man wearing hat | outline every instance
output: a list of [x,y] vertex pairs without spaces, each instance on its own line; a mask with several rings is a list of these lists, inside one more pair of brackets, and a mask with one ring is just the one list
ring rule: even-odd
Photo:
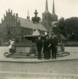
[[37,41],[36,39],[36,43],[38,54],[38,59],[41,59],[41,54],[43,43],[40,35],[39,34]]
[[52,57],[52,59],[56,59],[57,55],[56,57],[57,54],[57,51],[58,41],[57,37],[53,32],[50,40],[51,46],[52,53],[51,51]]
[[50,48],[49,44],[50,46],[49,36],[47,34],[45,37],[43,50],[45,51],[43,51],[44,55],[45,60],[46,59],[50,59]]

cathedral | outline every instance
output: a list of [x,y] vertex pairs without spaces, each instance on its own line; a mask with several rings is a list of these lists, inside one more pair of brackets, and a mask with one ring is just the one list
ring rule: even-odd
[[54,23],[58,21],[58,17],[55,12],[55,8],[54,1],[53,2],[53,7],[52,14],[49,12],[48,7],[48,1],[46,0],[45,9],[44,13],[42,13],[42,22],[40,21],[40,17],[38,17],[38,13],[36,9],[34,13],[35,16],[31,18],[33,19],[31,21],[30,18],[29,13],[27,17],[28,18],[22,18],[18,16],[18,13],[14,14],[12,10],[8,9],[9,10],[5,12],[7,13],[5,14],[3,19],[1,19],[0,28],[0,39],[1,37],[0,42],[5,41],[5,42],[10,39],[15,38],[15,39],[22,36],[28,35],[32,35],[34,31],[39,31],[37,32],[41,35],[45,35],[45,33],[49,33],[47,34],[51,35],[53,24]]
[[48,1],[46,0],[45,10],[43,14],[42,15],[42,23],[46,28],[48,31],[49,37],[51,35],[52,29],[54,26],[54,24],[58,22],[58,17],[55,12],[55,9],[54,0],[53,1],[53,5],[52,14],[49,12],[48,7]]

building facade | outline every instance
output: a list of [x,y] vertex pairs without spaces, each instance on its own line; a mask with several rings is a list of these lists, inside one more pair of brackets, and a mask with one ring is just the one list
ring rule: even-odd
[[28,35],[32,35],[32,33],[36,30],[38,30],[42,36],[43,35],[44,35],[47,30],[46,29],[40,22],[40,18],[36,15],[38,14],[37,9],[34,13],[35,15],[32,20],[31,22],[29,15],[28,17],[27,15],[27,19],[26,19],[19,17],[17,13],[16,14],[11,11],[13,10],[8,9],[10,10],[6,11],[6,14],[5,14],[3,19],[1,20],[0,29],[0,35],[2,40],[7,41],[7,40],[15,38],[15,39],[21,36]]

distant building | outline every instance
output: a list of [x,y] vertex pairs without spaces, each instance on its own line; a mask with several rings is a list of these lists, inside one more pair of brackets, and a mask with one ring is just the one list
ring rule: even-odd
[[46,0],[45,10],[43,14],[42,15],[42,23],[46,28],[48,30],[48,34],[51,35],[52,29],[54,25],[54,22],[55,24],[58,20],[58,17],[55,12],[55,9],[54,0],[53,1],[53,7],[52,14],[49,12],[48,7],[48,1]]
[[15,38],[26,35],[32,35],[33,31],[37,30],[36,29],[41,33],[39,34],[44,35],[47,30],[46,29],[40,22],[40,19],[37,15],[38,14],[37,9],[34,14],[36,15],[31,19],[33,20],[31,22],[30,18],[28,14],[27,19],[22,18],[17,15],[19,14],[13,14],[12,10],[8,9],[10,10],[6,11],[6,15],[4,15],[4,19],[1,20],[0,29],[0,36],[2,36],[2,37],[5,41],[10,39]]

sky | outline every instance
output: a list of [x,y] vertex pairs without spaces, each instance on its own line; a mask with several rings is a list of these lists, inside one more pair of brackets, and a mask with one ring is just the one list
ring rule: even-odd
[[[36,8],[38,12],[38,16],[42,18],[42,14],[45,10],[45,4],[46,0],[0,0],[0,19],[3,18],[3,17],[6,12],[6,10],[10,9],[14,12],[12,13],[18,13],[18,16],[21,17],[26,18],[27,16],[27,11],[29,11],[30,18],[31,17],[35,16],[34,15],[34,12]],[[76,17],[74,16],[78,17],[78,0],[54,0],[55,4],[55,11],[58,16],[59,20],[61,17],[67,18],[72,17]],[[52,10],[53,0],[48,0],[48,4],[49,12],[52,13]]]

